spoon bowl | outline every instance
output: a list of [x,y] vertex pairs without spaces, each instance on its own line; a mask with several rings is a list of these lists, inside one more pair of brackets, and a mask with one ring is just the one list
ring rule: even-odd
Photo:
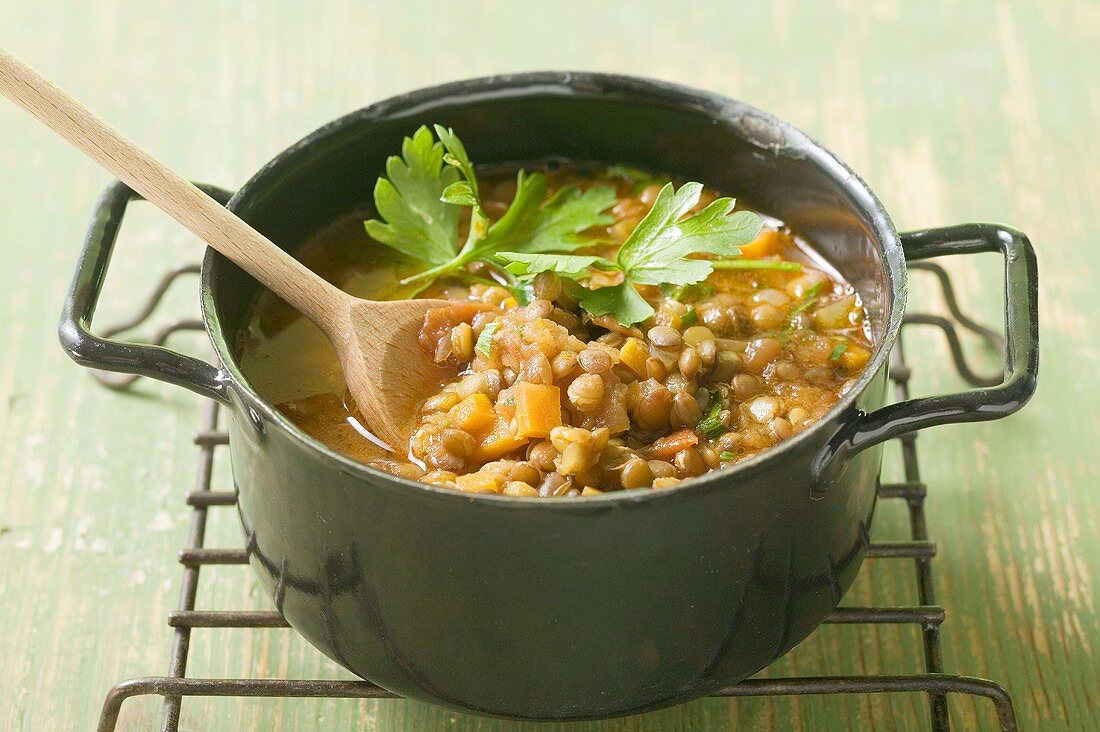
[[343,367],[348,387],[366,424],[397,453],[411,431],[411,422],[425,396],[437,390],[449,370],[433,361],[419,345],[416,334],[422,326],[428,310],[452,306],[448,301],[431,299],[377,302],[349,296],[343,322],[337,322],[337,331],[327,334],[334,346]]

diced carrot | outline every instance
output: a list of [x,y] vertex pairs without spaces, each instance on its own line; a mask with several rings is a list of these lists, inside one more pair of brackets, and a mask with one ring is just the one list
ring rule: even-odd
[[670,460],[680,451],[693,446],[699,442],[699,436],[691,429],[681,429],[681,430],[657,439],[645,449],[645,454],[651,459]]
[[747,244],[739,245],[742,258],[756,259],[778,253],[787,236],[782,231],[764,229],[755,240]]
[[494,408],[498,417],[509,422],[515,417],[516,411],[516,399],[515,395],[519,384],[518,382],[515,386],[502,390],[498,395],[496,403]]
[[483,393],[478,392],[467,397],[451,408],[448,413],[453,423],[465,431],[475,435],[482,434],[492,426],[496,418],[492,401]]
[[475,449],[472,455],[473,460],[482,463],[498,459],[528,443],[528,439],[519,439],[511,433],[511,421],[498,416],[492,428]]
[[560,389],[556,386],[522,382],[517,385],[515,397],[516,417],[516,437],[521,439],[534,437],[543,438],[548,437],[553,428],[562,425]]
[[646,362],[649,357],[649,351],[640,339],[633,337],[628,337],[620,350],[620,356],[621,362],[631,370],[637,378],[642,379],[647,376]]
[[502,476],[484,471],[479,471],[474,473],[458,476],[455,481],[457,489],[464,492],[473,493],[500,493],[502,489],[504,481]]

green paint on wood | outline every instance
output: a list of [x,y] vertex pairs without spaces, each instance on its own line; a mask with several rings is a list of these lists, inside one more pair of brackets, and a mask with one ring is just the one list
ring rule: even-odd
[[[1013,3],[793,3],[688,5],[640,1],[626,13],[592,2],[427,4],[127,3],[0,4],[4,43],[175,167],[195,178],[232,187],[288,144],[333,117],[396,92],[460,77],[537,68],[582,68],[644,74],[704,87],[755,103],[808,130],[854,166],[880,194],[902,229],[985,219],[1009,222],[1030,233],[1040,255],[1044,352],[1041,392],[1025,412],[1001,423],[937,429],[921,437],[940,597],[949,614],[944,633],[947,670],[996,678],[1013,693],[1023,728],[1086,729],[1100,726],[1098,589],[1100,570],[1100,463],[1097,459],[1100,355],[1089,330],[1100,325],[1095,295],[1100,256],[1091,228],[1100,187],[1100,95],[1095,82],[1100,16],[1089,2]],[[180,573],[173,554],[183,544],[188,514],[181,497],[191,485],[200,401],[178,390],[148,383],[126,398],[104,392],[67,360],[55,343],[55,321],[93,199],[109,177],[7,104],[0,104],[0,244],[5,282],[0,291],[0,558],[0,729],[87,729],[107,689],[121,678],[165,672],[169,647],[165,615],[176,603]],[[921,696],[706,701],[605,724],[539,726],[575,730],[780,729],[927,729]],[[536,729],[459,715],[407,701],[229,701],[184,703],[184,729]],[[347,676],[287,631],[196,631],[191,672],[197,675]],[[913,628],[852,629],[825,627],[766,674],[919,671],[919,640]],[[102,322],[131,309],[154,270],[198,257],[199,244],[160,214],[135,206],[114,264]],[[1000,319],[1000,279],[993,257],[948,262],[969,306],[990,322]],[[244,568],[208,572],[199,601],[205,608],[264,607],[266,602]],[[946,367],[947,347],[933,332],[908,335],[920,394],[962,387]],[[849,603],[915,602],[911,572],[871,565],[859,579]],[[952,701],[959,730],[993,726],[989,705]],[[158,725],[159,703],[128,702],[122,728],[147,729]],[[196,312],[193,281],[179,285],[162,312],[182,316]],[[905,516],[885,507],[876,520],[876,538],[903,537]],[[238,528],[226,512],[209,528],[212,546],[238,544]],[[914,301],[931,307],[939,303],[931,283],[916,279]],[[175,344],[201,353],[202,336],[181,336]],[[218,486],[229,487],[228,465],[218,465]]]

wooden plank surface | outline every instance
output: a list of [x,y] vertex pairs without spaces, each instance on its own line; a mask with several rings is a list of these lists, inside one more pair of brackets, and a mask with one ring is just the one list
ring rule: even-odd
[[[902,229],[978,220],[1007,221],[1032,235],[1041,267],[1043,370],[1039,394],[1025,412],[999,423],[935,429],[920,438],[941,601],[948,613],[944,636],[947,671],[994,677],[1012,692],[1024,729],[1100,728],[1098,581],[1100,567],[1099,351],[1091,330],[1100,326],[1095,295],[1100,253],[1091,229],[1100,192],[1100,82],[1100,6],[1093,2],[867,2],[675,3],[638,0],[628,6],[568,0],[552,3],[402,3],[156,2],[34,3],[0,0],[1,41],[168,162],[193,178],[232,187],[290,143],[331,118],[391,94],[445,80],[498,72],[552,68],[609,70],[674,80],[745,99],[803,127],[852,164],[880,195]],[[169,648],[165,614],[177,601],[180,573],[173,557],[184,541],[189,514],[181,498],[194,480],[195,448],[189,444],[202,404],[185,392],[146,382],[125,398],[104,391],[67,360],[56,343],[55,322],[90,208],[107,175],[5,103],[0,116],[0,579],[0,730],[84,729],[94,724],[105,691],[122,678],[165,672]],[[538,727],[593,730],[804,729],[927,729],[923,698],[900,697],[730,701],[705,700],[648,715],[603,723]],[[185,703],[183,729],[422,729],[497,730],[537,727],[468,717],[407,701],[229,701]],[[919,640],[914,629],[828,627],[780,662],[769,674],[919,671]],[[347,678],[289,631],[257,631],[196,635],[193,674]],[[159,270],[199,257],[199,244],[164,217],[145,208],[128,217],[102,310],[102,323],[133,310]],[[996,259],[983,257],[948,262],[966,304],[989,322],[1000,322],[1001,287]],[[961,388],[941,338],[923,333],[908,336],[919,394]],[[245,568],[220,568],[204,578],[200,604],[212,608],[265,607],[266,601]],[[867,567],[848,602],[914,602],[912,572]],[[160,704],[150,700],[127,703],[121,729],[156,729]],[[995,721],[987,704],[953,701],[958,729],[991,728]],[[179,284],[162,310],[165,318],[196,313],[195,280]],[[230,511],[211,522],[211,546],[239,544],[239,531]],[[902,538],[906,518],[892,506],[876,516],[876,538]],[[913,295],[918,306],[938,307],[935,288],[919,278]],[[173,340],[174,345],[201,353],[202,335]],[[218,464],[216,487],[228,488],[227,465]]]

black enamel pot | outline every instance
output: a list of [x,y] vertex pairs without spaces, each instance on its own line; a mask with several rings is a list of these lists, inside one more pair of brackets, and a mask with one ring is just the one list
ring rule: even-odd
[[[1000,418],[1020,408],[1035,389],[1038,361],[1036,262],[1027,237],[1009,228],[978,224],[899,235],[876,197],[853,172],[804,133],[740,102],[667,83],[601,74],[538,73],[464,81],[414,92],[354,112],[309,135],[270,162],[235,194],[206,189],[288,252],[340,216],[363,207],[387,158],[418,125],[437,122],[457,129],[476,161],[489,164],[557,156],[675,172],[735,194],[807,235],[864,295],[878,348],[855,387],[814,427],[736,467],[660,491],[629,491],[588,498],[547,500],[468,495],[400,479],[345,458],[305,435],[257,394],[240,371],[232,345],[259,285],[221,255],[207,251],[201,285],[204,321],[223,368],[160,348],[100,339],[89,328],[123,212],[134,194],[118,183],[100,198],[61,324],[61,340],[69,355],[83,365],[150,376],[180,385],[227,404],[233,473],[252,567],[286,619],[315,646],[348,669],[401,695],[475,713],[537,719],[593,718],[639,712],[696,698],[757,672],[798,643],[833,610],[853,580],[866,550],[883,441],[932,425]],[[896,339],[906,301],[906,260],[985,251],[1003,252],[1006,278],[1006,376],[1001,386],[884,406],[888,352]]]

